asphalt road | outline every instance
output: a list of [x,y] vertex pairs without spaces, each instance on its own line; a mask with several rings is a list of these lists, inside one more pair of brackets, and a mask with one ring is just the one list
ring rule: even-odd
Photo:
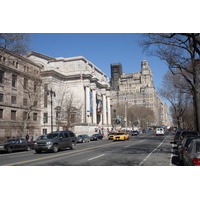
[[28,151],[19,152],[15,152],[10,154],[6,153],[0,153],[0,165],[13,166],[170,166],[177,165],[175,148],[173,142],[174,132],[166,132],[164,136],[157,136],[153,133],[143,133],[138,136],[131,136],[130,140],[113,142],[114,141],[105,139],[101,141],[90,141],[89,143],[77,144],[75,150],[66,149],[62,150],[57,153],[51,153],[47,152],[36,154],[34,150]]

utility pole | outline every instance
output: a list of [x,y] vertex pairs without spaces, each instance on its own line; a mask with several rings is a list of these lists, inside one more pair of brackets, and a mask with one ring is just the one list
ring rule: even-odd
[[55,91],[52,90],[52,87],[51,90],[47,90],[47,95],[50,95],[51,99],[51,132],[53,132],[53,101],[52,97],[54,96],[55,98],[56,94]]

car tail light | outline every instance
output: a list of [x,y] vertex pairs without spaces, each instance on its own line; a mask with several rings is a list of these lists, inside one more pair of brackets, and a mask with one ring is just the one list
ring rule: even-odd
[[193,164],[196,165],[200,165],[200,159],[198,158],[193,158]]
[[186,150],[181,150],[182,155]]

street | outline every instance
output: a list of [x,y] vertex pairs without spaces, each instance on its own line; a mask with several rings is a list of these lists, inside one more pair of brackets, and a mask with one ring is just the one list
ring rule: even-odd
[[0,165],[7,166],[173,166],[177,165],[176,162],[176,158],[173,141],[174,133],[167,131],[164,136],[157,136],[152,132],[147,133],[143,133],[137,136],[131,136],[129,140],[112,142],[114,141],[105,139],[97,141],[91,141],[87,143],[78,143],[75,150],[65,149],[61,150],[57,153],[44,152],[37,155],[34,150],[29,151],[15,152],[10,154],[6,153],[0,153]]

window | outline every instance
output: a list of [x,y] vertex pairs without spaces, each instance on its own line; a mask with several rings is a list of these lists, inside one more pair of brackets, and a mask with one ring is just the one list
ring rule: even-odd
[[0,119],[3,119],[3,109],[0,109]]
[[70,137],[75,137],[74,133],[70,131],[69,132]]
[[29,120],[30,119],[30,115],[29,117],[28,112],[23,112],[23,120]]
[[64,134],[65,138],[69,138],[69,134],[66,132],[64,132]]
[[23,106],[27,106],[28,104],[28,100],[25,98],[23,98]]
[[38,103],[37,101],[34,101],[34,106],[36,107]]
[[3,84],[4,76],[4,71],[1,71],[0,69],[0,84]]
[[3,95],[4,94],[0,93],[0,102],[3,102]]
[[48,123],[48,113],[44,113],[43,116],[43,123]]
[[11,110],[11,120],[16,120],[16,111],[15,110]]
[[28,79],[26,78],[24,78],[24,87],[23,85],[24,89],[26,89],[28,88]]
[[37,113],[33,113],[33,121],[37,121]]
[[35,81],[34,84],[34,92],[37,92],[37,85]]
[[47,96],[48,84],[44,84],[44,106],[46,109],[47,105]]
[[12,104],[16,104],[16,96],[11,96],[11,102]]
[[12,76],[12,87],[16,87],[17,77],[14,73]]

